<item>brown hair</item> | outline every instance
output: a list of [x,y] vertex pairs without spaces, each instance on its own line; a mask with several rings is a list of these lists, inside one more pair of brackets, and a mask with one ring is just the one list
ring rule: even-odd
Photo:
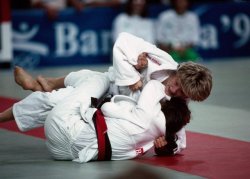
[[[125,11],[127,14],[131,16],[132,15],[133,5],[133,1],[135,0],[128,0],[125,6]],[[142,11],[140,15],[142,17],[147,17],[148,15],[148,5],[147,0],[146,1],[146,2]]]
[[168,137],[170,135],[175,135],[176,131],[177,132],[184,126],[188,123],[190,122],[191,114],[191,113],[188,107],[186,100],[183,99],[178,97],[172,97],[170,101],[167,100],[162,103],[162,109],[161,109],[164,114],[166,121],[166,137]]
[[179,137],[175,134],[180,130],[188,123],[189,123],[191,117],[191,113],[188,107],[187,103],[184,99],[177,97],[172,97],[170,101],[166,100],[162,101],[161,104],[162,108],[161,109],[164,114],[166,122],[166,126],[165,139],[167,141],[167,145],[163,147],[159,148],[155,148],[155,151],[157,155],[172,155],[178,146],[177,147],[176,141]]
[[192,62],[184,62],[179,65],[179,66],[177,70],[177,75],[180,80],[181,85],[182,89],[186,96],[195,101],[202,101],[206,99],[209,96],[212,89],[212,78],[211,71],[203,65]]

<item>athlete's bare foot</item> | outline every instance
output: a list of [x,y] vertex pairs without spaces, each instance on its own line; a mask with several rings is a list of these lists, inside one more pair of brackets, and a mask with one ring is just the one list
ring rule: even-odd
[[14,70],[14,74],[15,82],[19,85],[25,90],[38,91],[43,91],[43,89],[41,85],[29,74],[22,68],[18,66],[15,66]]
[[43,91],[47,92],[51,92],[53,89],[53,84],[50,80],[49,78],[44,78],[43,76],[39,75],[36,79],[39,84],[40,84],[43,89]]

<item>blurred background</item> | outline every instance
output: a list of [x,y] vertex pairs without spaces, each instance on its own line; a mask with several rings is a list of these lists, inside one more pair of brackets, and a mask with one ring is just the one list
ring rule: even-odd
[[[167,22],[167,17],[166,12],[169,10],[176,10],[174,4],[183,4],[182,0],[156,0],[154,1],[138,0],[53,0],[49,1],[45,0],[0,0],[0,68],[10,68],[17,64],[27,69],[35,69],[47,67],[67,67],[79,65],[108,65],[112,63],[112,46],[119,32],[126,31],[141,37],[169,52],[172,50],[163,46],[175,48],[183,44],[193,48],[198,55],[197,60],[208,62],[214,60],[218,60],[244,58],[249,58],[250,54],[250,3],[246,1],[226,0],[206,1],[192,0],[188,3],[187,10],[197,16],[198,24],[192,25],[192,19],[187,21],[184,17],[187,13],[183,15],[182,19],[176,20],[171,16],[173,21],[180,22],[176,25],[171,22]],[[184,32],[183,39],[166,39],[170,36],[180,36]],[[173,26],[174,32],[166,32]],[[195,39],[189,43],[189,39]],[[180,59],[181,62],[187,59]]]

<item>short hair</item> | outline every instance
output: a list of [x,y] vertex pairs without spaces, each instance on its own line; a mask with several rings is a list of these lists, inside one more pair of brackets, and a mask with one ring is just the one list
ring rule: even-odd
[[212,89],[212,78],[211,71],[203,65],[196,63],[189,61],[191,62],[184,62],[179,65],[177,69],[177,75],[180,80],[180,84],[185,95],[189,98],[194,101],[202,101],[206,99],[210,94]]

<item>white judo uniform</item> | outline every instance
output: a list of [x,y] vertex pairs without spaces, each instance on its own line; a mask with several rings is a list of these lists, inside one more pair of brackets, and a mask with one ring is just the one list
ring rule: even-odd
[[[80,162],[86,162],[97,159],[98,150],[96,134],[92,119],[92,117],[96,109],[90,107],[90,97],[94,97],[99,98],[108,90],[110,82],[106,73],[102,73],[85,70],[81,70],[83,71],[70,73],[65,79],[65,84],[66,88],[49,92],[35,92],[30,95],[13,106],[13,113],[18,126],[21,131],[26,131],[44,125],[45,129],[46,141],[48,149],[54,158],[60,160],[72,160]],[[112,101],[104,104],[101,109],[104,115],[108,130],[108,134],[112,148],[112,160],[118,160],[131,159],[144,154],[155,146],[153,143],[156,138],[165,134],[165,118],[161,110],[160,100],[165,96],[164,91],[164,87],[160,82],[152,80],[146,85],[137,104],[132,100],[120,100],[125,96],[113,96]]]
[[[115,94],[120,94],[128,96],[136,100],[137,101],[141,93],[141,91],[132,92],[127,86],[137,83],[141,78],[144,86],[148,81],[153,79],[162,82],[169,77],[169,71],[177,69],[178,64],[169,54],[143,39],[133,35],[129,33],[124,32],[120,33],[114,45],[113,50],[113,66],[109,68],[109,77],[112,83],[111,84],[110,93]],[[132,66],[137,64],[138,56],[145,51],[148,55],[148,67],[140,73]],[[177,142],[178,148],[176,153],[180,152],[182,149],[186,148],[186,134],[184,126],[177,134],[178,138]],[[172,97],[164,95],[168,100]]]
[[[109,67],[109,72],[111,77],[111,81],[115,82],[115,85],[119,86],[118,93],[130,96],[137,100],[140,94],[140,92],[133,93],[129,90],[128,86],[136,83],[141,79],[144,85],[150,80],[153,79],[163,82],[169,75],[169,70],[176,70],[178,65],[169,54],[156,47],[156,46],[140,38],[128,33],[124,32],[119,35],[116,41],[113,48],[113,67]],[[132,66],[137,64],[138,56],[145,51],[148,55],[148,67],[140,73]],[[171,97],[166,97],[169,99]]]

